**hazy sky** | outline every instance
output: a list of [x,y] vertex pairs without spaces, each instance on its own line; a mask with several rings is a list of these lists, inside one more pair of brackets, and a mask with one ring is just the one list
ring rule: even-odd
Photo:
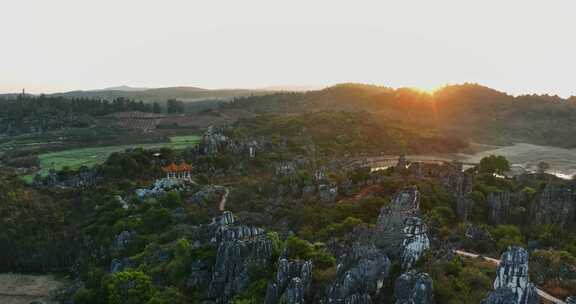
[[77,89],[91,89],[122,85],[153,87],[185,85],[213,88],[233,87],[237,88],[279,85],[328,85],[341,82],[360,82],[394,86],[434,87],[447,83],[476,82],[515,94],[528,92],[551,93],[565,96],[576,95],[576,0],[458,0],[386,1],[250,0],[210,1],[142,0],[0,0],[0,92],[19,91],[24,87],[31,92],[48,92]]

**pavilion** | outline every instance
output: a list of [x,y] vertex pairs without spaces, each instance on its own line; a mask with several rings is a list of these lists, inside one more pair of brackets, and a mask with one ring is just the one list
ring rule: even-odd
[[191,176],[192,166],[186,163],[187,162],[183,162],[179,164],[172,163],[164,167],[162,167],[162,171],[166,173],[166,178],[169,179],[191,179]]

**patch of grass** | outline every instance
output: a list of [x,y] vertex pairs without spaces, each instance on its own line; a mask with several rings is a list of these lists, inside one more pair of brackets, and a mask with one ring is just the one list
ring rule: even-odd
[[170,137],[170,142],[175,143],[198,143],[201,139],[201,137],[196,135],[189,135],[187,136],[176,136]]
[[[192,145],[196,145],[200,140],[199,136],[192,135],[188,136],[177,136],[171,137],[169,142],[165,143],[161,143],[134,145],[119,145],[98,147],[82,148],[39,154],[39,158],[41,170],[38,172],[42,175],[46,175],[50,169],[60,170],[67,166],[70,169],[77,169],[83,166],[90,167],[104,162],[110,154],[117,152],[121,152],[127,149],[136,148],[140,147],[146,149],[157,149],[165,147],[171,148],[176,150],[185,148]],[[32,181],[33,175],[22,177],[26,180]]]

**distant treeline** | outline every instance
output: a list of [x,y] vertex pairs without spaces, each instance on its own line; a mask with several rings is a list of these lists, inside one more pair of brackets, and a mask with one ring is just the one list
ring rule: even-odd
[[182,113],[186,110],[183,102],[178,100],[168,100],[163,108],[158,102],[146,103],[125,98],[117,98],[112,100],[84,98],[70,98],[58,96],[48,96],[42,95],[38,96],[24,95],[9,99],[0,99],[0,135],[16,135],[28,133],[38,133],[65,128],[78,128],[90,126],[94,117],[101,116],[117,112],[136,111],[154,113]]
[[0,114],[3,117],[14,115],[28,115],[32,113],[64,112],[99,116],[117,112],[135,111],[161,113],[162,112],[173,113],[184,112],[185,107],[182,101],[172,99],[167,101],[164,108],[158,102],[146,103],[122,97],[111,100],[87,98],[72,98],[57,96],[50,96],[42,95],[36,96],[26,95],[15,98],[0,98]]

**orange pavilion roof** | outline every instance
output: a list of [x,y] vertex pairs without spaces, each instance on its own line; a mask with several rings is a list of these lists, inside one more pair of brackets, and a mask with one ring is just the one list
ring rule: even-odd
[[182,171],[186,172],[187,171],[192,171],[192,166],[184,162],[183,162],[178,166],[178,170],[182,172]]
[[161,168],[163,172],[183,172],[192,171],[192,166],[184,162],[183,162],[178,165],[177,165],[174,163],[172,163],[166,166]]

